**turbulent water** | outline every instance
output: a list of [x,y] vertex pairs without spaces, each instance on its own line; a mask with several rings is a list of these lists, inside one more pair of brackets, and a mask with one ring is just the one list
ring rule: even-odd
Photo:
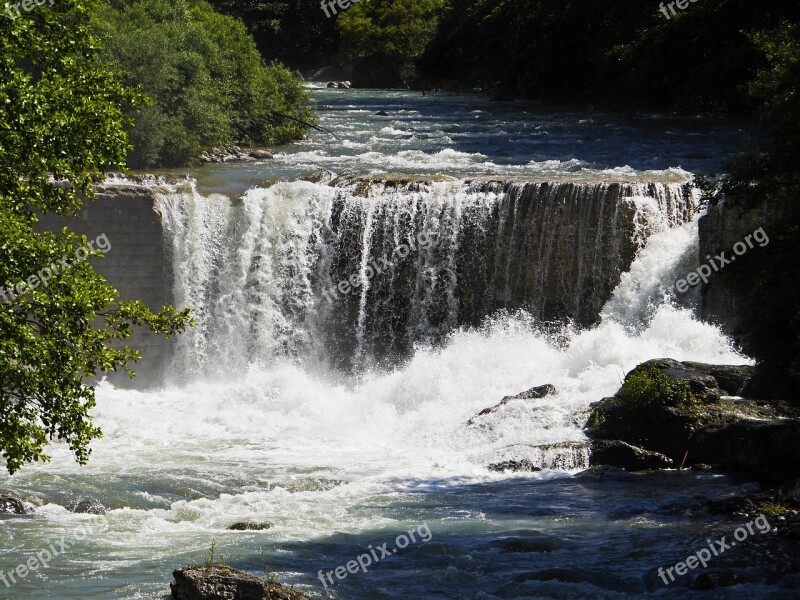
[[[730,364],[748,362],[718,330],[694,317],[694,297],[670,298],[663,291],[697,261],[696,198],[682,186],[687,178],[565,184],[448,181],[361,188],[353,181],[336,186],[294,181],[221,194],[209,189],[226,181],[248,181],[257,166],[221,167],[206,177],[203,190],[189,184],[159,198],[177,303],[194,307],[200,325],[175,345],[169,378],[158,391],[138,392],[101,385],[96,416],[105,433],[86,468],[74,466],[64,446],[53,447],[53,462],[1,480],[3,486],[27,492],[38,507],[35,517],[0,521],[0,570],[7,572],[83,523],[94,530],[14,588],[0,587],[0,598],[164,598],[173,567],[202,560],[213,540],[229,564],[264,574],[267,570],[313,597],[350,599],[465,598],[635,598],[648,592],[672,598],[651,570],[672,564],[738,525],[728,520],[692,522],[690,508],[735,489],[726,478],[700,473],[665,473],[642,476],[579,474],[586,465],[583,425],[590,404],[616,391],[625,372],[646,359],[664,357]],[[325,589],[317,572],[327,572],[425,523],[430,536]],[[776,582],[784,556],[762,554],[765,537],[717,560],[716,567],[748,561],[760,581]],[[793,597],[781,587],[752,583],[716,593],[681,591],[682,596],[732,598]],[[511,402],[495,413],[467,421],[504,397],[549,382],[559,393],[541,400]],[[98,518],[67,510],[79,498],[96,498],[111,509],[103,527]],[[499,474],[486,468],[494,462],[527,459],[545,470],[526,474]],[[521,134],[552,115],[530,117],[501,109],[498,119]],[[451,126],[433,107],[414,116],[434,130]],[[241,520],[273,523],[265,532],[230,532],[226,527]],[[485,133],[482,160],[496,166],[493,134]],[[290,150],[321,156],[317,138]],[[386,92],[382,100],[389,110],[406,97]],[[441,149],[424,145],[415,150],[393,149],[438,156]],[[371,265],[386,254],[392,258],[380,273]],[[353,292],[329,292],[342,281],[351,283]],[[470,106],[474,99],[455,98],[454,104]],[[489,115],[475,117],[491,131]]]

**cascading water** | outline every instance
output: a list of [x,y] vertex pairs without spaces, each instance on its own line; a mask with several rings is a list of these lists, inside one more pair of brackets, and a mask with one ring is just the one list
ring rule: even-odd
[[[337,97],[322,89],[340,109],[323,112],[322,124],[348,140],[343,151],[322,139],[308,140],[268,165],[219,165],[218,171],[256,186],[278,176],[294,179],[318,168],[392,168],[473,177],[554,179],[576,183],[420,182],[346,179],[334,186],[297,181],[237,193],[202,195],[192,186],[176,189],[158,200],[170,256],[175,305],[192,307],[199,326],[177,340],[166,386],[146,392],[99,386],[95,419],[106,435],[95,443],[89,466],[79,468],[64,445],[52,445],[52,463],[32,465],[12,478],[0,475],[0,486],[28,491],[39,503],[35,517],[1,521],[0,570],[6,572],[94,516],[67,511],[78,498],[92,497],[108,507],[107,524],[12,590],[17,599],[147,599],[164,597],[173,568],[203,559],[212,540],[233,565],[260,574],[266,564],[283,581],[316,598],[327,594],[316,577],[424,521],[434,534],[431,543],[407,548],[371,569],[338,583],[329,596],[351,600],[468,597],[641,597],[643,570],[685,558],[694,540],[718,535],[686,519],[688,499],[731,493],[731,484],[713,475],[684,473],[624,478],[569,475],[587,464],[583,426],[589,405],[616,391],[626,371],[655,356],[725,364],[746,362],[725,336],[662,293],[696,261],[695,201],[683,185],[694,166],[682,159],[687,148],[715,157],[722,135],[675,135],[675,123],[635,128],[603,117],[512,115],[498,125],[491,102],[386,92],[374,106],[359,90]],[[504,397],[549,382],[559,392],[537,401],[512,401],[490,414],[469,420]],[[540,473],[496,473],[487,465],[522,458],[548,470]],[[740,585],[703,597],[764,598],[758,585]],[[405,108],[391,120],[373,114],[398,97]],[[238,521],[270,522],[267,531],[228,531]],[[343,281],[353,290],[330,292]]]
[[314,357],[338,368],[409,356],[415,343],[436,344],[460,325],[476,326],[498,310],[524,310],[539,322],[571,320],[582,326],[596,322],[601,308],[651,234],[688,221],[694,213],[694,202],[681,184],[431,183],[362,183],[336,187],[298,182],[253,189],[235,202],[222,195],[201,196],[193,186],[161,197],[159,207],[172,256],[176,305],[194,307],[200,326],[185,336],[178,347],[176,369],[191,378],[215,368],[222,371],[281,356]]

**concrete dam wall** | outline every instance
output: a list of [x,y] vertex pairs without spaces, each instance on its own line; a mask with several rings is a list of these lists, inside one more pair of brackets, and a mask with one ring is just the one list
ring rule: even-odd
[[[105,233],[111,247],[104,258],[92,261],[96,270],[118,289],[123,300],[142,300],[152,311],[158,311],[163,305],[172,303],[170,291],[169,275],[160,215],[155,210],[157,194],[160,188],[153,184],[110,182],[97,187],[98,196],[96,201],[86,203],[76,218],[63,219],[49,215],[41,219],[41,229],[56,230],[66,227],[87,237],[90,241]],[[127,345],[142,351],[143,359],[133,366],[138,376],[132,382],[124,372],[109,374],[109,380],[118,386],[151,387],[160,383],[167,360],[168,344],[159,336],[146,331],[135,330]]]

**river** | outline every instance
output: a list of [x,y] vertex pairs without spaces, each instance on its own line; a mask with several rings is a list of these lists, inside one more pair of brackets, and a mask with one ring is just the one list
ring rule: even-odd
[[[486,101],[480,96],[314,89],[324,131],[277,151],[274,160],[206,166],[190,173],[196,180],[159,198],[178,303],[195,307],[201,325],[176,344],[167,379],[155,390],[125,390],[101,383],[95,415],[106,436],[94,444],[89,466],[80,468],[61,444],[52,447],[53,461],[0,479],[0,486],[26,492],[38,506],[32,517],[0,520],[0,570],[6,573],[65,536],[68,543],[51,562],[8,589],[0,583],[0,597],[27,599],[166,599],[173,568],[203,561],[212,543],[228,564],[283,581],[314,597],[361,600],[424,598],[637,598],[643,596],[701,598],[794,598],[786,554],[774,536],[759,535],[712,562],[709,570],[746,569],[750,583],[715,591],[691,591],[683,581],[665,587],[656,574],[742,524],[726,517],[696,517],[704,502],[754,488],[705,471],[629,474],[615,470],[587,471],[583,426],[590,404],[616,392],[625,373],[644,360],[660,357],[728,364],[750,363],[718,329],[695,318],[696,294],[673,299],[662,292],[697,261],[697,196],[683,186],[694,173],[711,173],[737,151],[746,132],[734,124],[693,119],[634,118]],[[356,177],[413,173],[429,183],[372,188],[369,194],[298,179],[323,169]],[[387,543],[390,550],[411,530],[417,539],[358,572],[323,584],[325,574]],[[550,383],[558,393],[540,400],[514,402],[469,424],[469,419],[505,396]],[[69,512],[80,498],[95,499],[110,509],[105,518]],[[497,473],[488,464],[530,459],[541,471]],[[352,278],[355,290],[329,302],[322,292]],[[228,531],[239,521],[272,523],[265,531]],[[380,274],[368,270],[382,256],[390,257]],[[79,540],[72,536],[81,525],[92,529]]]

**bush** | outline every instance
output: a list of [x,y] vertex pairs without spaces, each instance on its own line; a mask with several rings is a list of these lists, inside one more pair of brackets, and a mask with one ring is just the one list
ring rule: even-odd
[[132,2],[111,0],[100,15],[98,26],[105,41],[107,59],[126,73],[127,83],[140,87],[150,99],[150,104],[134,114],[135,124],[129,131],[134,148],[129,158],[130,165],[137,168],[158,166],[175,167],[194,163],[202,152],[216,146],[233,145],[266,145],[286,143],[303,137],[307,127],[297,121],[313,121],[310,100],[300,78],[278,64],[264,65],[251,37],[242,22],[218,13],[204,0],[136,0]]
[[660,406],[687,408],[695,406],[697,402],[697,398],[691,390],[689,382],[685,380],[675,379],[664,373],[656,367],[650,367],[630,373],[617,395],[629,408],[644,409]]

